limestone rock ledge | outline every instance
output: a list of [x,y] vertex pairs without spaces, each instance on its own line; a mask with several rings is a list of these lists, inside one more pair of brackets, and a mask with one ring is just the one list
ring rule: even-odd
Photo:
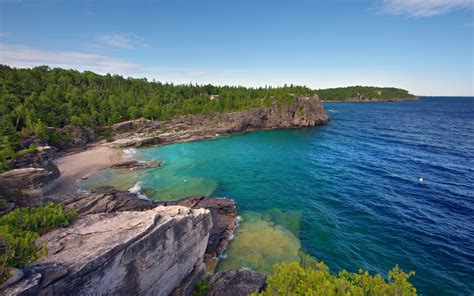
[[168,295],[192,274],[201,274],[198,270],[204,270],[202,259],[205,252],[212,223],[210,212],[205,209],[192,209],[180,206],[160,206],[146,211],[128,211],[87,215],[76,220],[70,227],[55,230],[42,236],[40,240],[47,242],[48,255],[26,269],[24,278],[4,291],[5,295]]

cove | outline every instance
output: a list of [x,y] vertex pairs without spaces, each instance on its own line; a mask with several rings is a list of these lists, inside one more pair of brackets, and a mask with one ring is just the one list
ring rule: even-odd
[[427,295],[470,295],[474,290],[472,276],[474,272],[474,196],[472,188],[474,181],[474,101],[469,98],[422,98],[421,100],[397,103],[326,103],[325,108],[331,119],[330,125],[305,129],[260,131],[202,141],[138,149],[132,157],[139,160],[164,161],[163,167],[123,173],[109,170],[104,171],[84,182],[83,189],[89,189],[101,185],[112,185],[120,189],[128,189],[140,182],[141,192],[151,198],[162,200],[171,200],[193,195],[205,195],[236,199],[242,220],[235,239],[229,246],[226,257],[221,262],[219,268],[247,267],[268,272],[274,262],[297,260],[306,254],[323,261],[335,272],[342,269],[353,271],[362,268],[385,275],[396,263],[403,269],[416,271],[413,281],[418,290]]

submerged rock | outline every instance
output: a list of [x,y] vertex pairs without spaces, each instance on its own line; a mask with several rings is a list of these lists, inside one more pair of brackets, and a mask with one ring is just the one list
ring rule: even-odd
[[114,169],[129,169],[148,168],[155,168],[160,166],[163,164],[160,162],[151,162],[143,161],[130,160],[126,161],[123,161],[119,163],[114,164],[111,168]]
[[277,224],[273,221],[268,219],[265,214],[250,212],[245,212],[242,214],[243,220],[236,232],[236,238],[230,243],[226,252],[228,257],[220,262],[218,268],[222,270],[240,268],[247,268],[268,274],[272,273],[274,264],[284,262],[300,262],[301,241],[291,231]]
[[209,211],[202,209],[191,209],[179,206],[160,206],[150,210],[95,214],[80,218],[69,227],[55,230],[42,236],[39,240],[47,243],[48,255],[27,268],[27,277],[3,291],[6,295],[24,295],[28,294],[43,295],[168,295],[192,274],[200,275],[196,271],[205,269],[202,260],[212,223]]
[[216,273],[209,282],[211,287],[206,296],[220,296],[224,295],[229,296],[245,296],[257,292],[261,292],[265,287],[266,275],[253,271],[245,269],[240,269],[236,270],[228,270]]

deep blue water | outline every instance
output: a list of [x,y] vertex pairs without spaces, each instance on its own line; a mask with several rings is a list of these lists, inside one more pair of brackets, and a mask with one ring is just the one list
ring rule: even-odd
[[[334,272],[344,268],[353,271],[362,268],[385,275],[390,268],[397,264],[404,270],[414,270],[416,274],[412,281],[417,289],[426,295],[473,295],[474,288],[474,98],[422,98],[421,100],[396,103],[328,103],[324,106],[331,119],[330,125],[306,129],[262,131],[204,141],[141,149],[135,156],[140,159],[165,160],[165,166],[133,177],[125,177],[129,182],[142,181],[142,187],[157,198],[170,199],[198,193],[230,197],[237,201],[239,212],[264,212],[272,208],[301,213],[300,228],[296,234],[304,250],[316,258],[325,262]],[[117,174],[110,173],[105,177],[117,180]]]

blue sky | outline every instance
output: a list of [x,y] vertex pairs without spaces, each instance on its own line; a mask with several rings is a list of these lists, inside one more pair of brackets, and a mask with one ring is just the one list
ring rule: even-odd
[[38,1],[0,0],[0,63],[18,67],[29,67],[45,64],[55,66],[153,79],[178,83],[205,83],[256,86],[291,84],[302,84],[315,88],[355,85],[393,86],[405,88],[418,95],[474,95],[474,0],[329,0],[325,1],[279,0],[233,0],[117,1]]

